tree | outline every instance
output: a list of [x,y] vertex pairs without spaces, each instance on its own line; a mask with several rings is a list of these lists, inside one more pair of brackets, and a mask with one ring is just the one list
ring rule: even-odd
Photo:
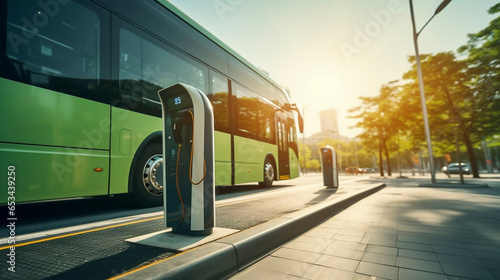
[[[470,160],[473,177],[479,177],[477,161],[474,151],[474,144],[481,140],[485,131],[491,129],[491,115],[499,115],[491,110],[491,93],[487,91],[479,91],[475,82],[467,61],[457,60],[454,53],[446,52],[433,55],[421,55],[421,63],[424,76],[429,125],[433,134],[432,138],[442,150],[454,150],[456,133],[460,132]],[[415,65],[413,69],[405,74],[403,78],[411,81],[409,90],[405,91],[404,99],[415,98],[410,86],[418,82]],[[414,57],[410,57],[410,62],[415,62]]]
[[363,145],[374,148],[376,147],[373,142],[374,138],[378,140],[379,161],[380,176],[384,176],[383,159],[382,153],[385,155],[388,175],[391,176],[392,174],[388,145],[390,145],[393,138],[398,132],[404,128],[404,124],[401,120],[400,113],[397,109],[399,87],[394,85],[395,81],[382,86],[380,90],[380,95],[373,97],[358,97],[362,100],[362,105],[349,110],[350,113],[360,112],[356,115],[349,116],[352,118],[358,118],[363,119],[354,126],[363,129],[364,132],[359,135],[363,142]]
[[[479,91],[487,91],[490,100],[498,100],[500,96],[500,16],[490,22],[489,26],[475,34],[469,34],[469,40],[467,44],[459,48],[459,53],[468,54],[467,61],[469,64],[470,72],[473,76],[474,87]],[[500,13],[500,2],[487,10],[491,14]],[[498,126],[499,118],[496,118],[497,123],[490,125],[497,127],[496,133],[498,131]],[[498,102],[493,102],[494,105],[498,106]]]
[[[469,40],[467,44],[461,47],[458,51],[463,54],[469,55],[466,60],[469,66],[469,73],[472,77],[471,81],[471,85],[478,109],[484,112],[477,117],[477,121],[481,123],[475,136],[481,140],[489,141],[500,132],[500,17],[497,17],[485,28],[475,34],[469,34]],[[491,14],[495,14],[500,12],[500,2],[487,10]]]

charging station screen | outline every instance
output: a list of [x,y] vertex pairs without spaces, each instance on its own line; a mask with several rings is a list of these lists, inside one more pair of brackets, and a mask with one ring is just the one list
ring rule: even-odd
[[167,99],[167,110],[170,112],[177,111],[192,107],[192,101],[188,93],[185,92],[178,95],[176,95]]

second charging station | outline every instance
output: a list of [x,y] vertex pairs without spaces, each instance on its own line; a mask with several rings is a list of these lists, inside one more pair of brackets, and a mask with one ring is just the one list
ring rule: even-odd
[[337,164],[337,157],[335,149],[328,145],[320,148],[321,158],[321,163],[323,178],[324,185],[328,188],[338,188],[339,184]]
[[164,184],[164,206],[166,226],[172,228],[172,232],[189,235],[207,235],[212,233],[215,225],[215,199],[214,192],[215,188],[214,165],[214,127],[212,106],[204,93],[189,85],[179,83],[158,91],[162,105],[163,126]]

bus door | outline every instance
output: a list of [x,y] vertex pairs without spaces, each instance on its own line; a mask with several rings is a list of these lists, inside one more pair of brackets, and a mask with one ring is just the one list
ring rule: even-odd
[[281,180],[290,178],[289,154],[289,129],[287,119],[277,116],[276,120],[277,132],[278,156],[278,161],[279,179]]

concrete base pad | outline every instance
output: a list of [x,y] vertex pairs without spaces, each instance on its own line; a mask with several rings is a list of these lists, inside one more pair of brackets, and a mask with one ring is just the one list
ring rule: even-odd
[[238,232],[239,230],[220,228],[215,227],[212,234],[205,236],[194,236],[178,234],[171,232],[171,228],[157,232],[152,233],[124,240],[131,243],[132,243],[163,248],[182,252],[190,249],[210,242],[232,234]]

